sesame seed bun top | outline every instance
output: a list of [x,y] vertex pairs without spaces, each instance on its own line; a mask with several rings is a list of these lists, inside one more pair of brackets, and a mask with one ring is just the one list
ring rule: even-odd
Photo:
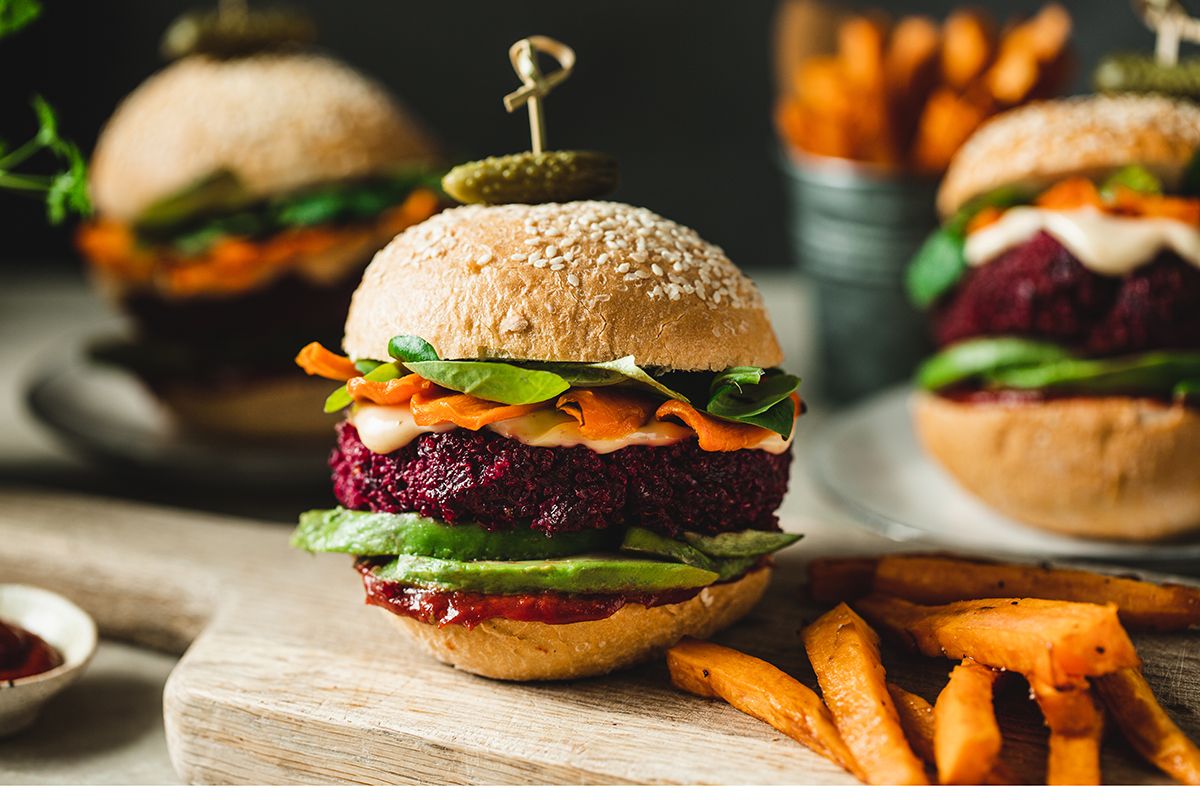
[[939,189],[938,210],[945,217],[979,194],[1001,186],[1022,185],[1035,190],[1072,175],[1098,176],[1129,164],[1139,164],[1159,174],[1169,186],[1177,182],[1200,143],[1200,105],[1158,96],[1124,95],[1094,95],[1030,104],[999,115],[980,127],[956,154]]
[[309,52],[219,60],[198,56],[183,58],[150,77],[121,103],[99,137],[91,166],[91,193],[97,209],[104,216],[129,221],[154,202],[222,169],[234,172],[254,197],[265,197],[320,183],[366,176],[431,158],[433,147],[425,133],[382,86],[336,60]]
[[757,288],[719,248],[701,239],[694,231],[647,210],[615,202],[579,201],[560,204],[468,206],[448,210],[403,232],[375,256],[352,300],[342,348],[353,358],[386,359],[388,339],[399,334],[418,335],[430,342],[442,358],[598,362],[632,355],[639,365],[681,370],[719,370],[738,365],[768,367],[779,365],[783,357]]

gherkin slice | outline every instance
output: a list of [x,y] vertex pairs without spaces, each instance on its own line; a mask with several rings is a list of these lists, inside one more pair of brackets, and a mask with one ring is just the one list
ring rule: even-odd
[[454,199],[467,204],[489,204],[562,202],[595,198],[611,192],[617,187],[619,172],[616,160],[604,154],[586,151],[552,151],[537,154],[529,152],[492,157],[456,166],[443,177],[443,189]]
[[205,11],[185,13],[173,22],[164,35],[161,45],[162,54],[170,60],[200,54],[221,58],[234,58],[260,52],[307,45],[316,40],[316,28],[311,19],[294,11],[282,9],[256,9],[238,13],[222,13],[218,11]]

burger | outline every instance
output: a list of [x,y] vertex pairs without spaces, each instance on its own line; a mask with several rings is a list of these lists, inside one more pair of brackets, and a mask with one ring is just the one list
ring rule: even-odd
[[304,513],[292,543],[304,550],[352,554],[370,603],[439,660],[475,674],[506,680],[564,679],[601,674],[634,663],[686,636],[705,637],[741,618],[762,596],[772,573],[771,554],[799,537],[781,532],[776,513],[787,488],[794,421],[802,410],[795,377],[777,368],[783,358],[757,288],[721,251],[689,229],[642,208],[597,199],[562,202],[461,206],[407,229],[375,256],[352,300],[339,355],[313,342],[297,358],[306,371],[341,382],[325,404],[328,411],[347,409],[330,462],[338,508]]
[[1161,96],[1089,96],[1035,104],[1001,115],[981,128],[956,155],[940,188],[937,204],[946,221],[915,257],[907,277],[911,296],[929,310],[939,351],[920,367],[914,411],[917,434],[926,451],[968,490],[1004,514],[1034,526],[1076,536],[1118,540],[1157,540],[1200,527],[1200,176],[1200,107]]
[[98,355],[132,369],[188,428],[240,437],[277,438],[328,433],[328,424],[312,408],[313,388],[290,370],[291,357],[309,336],[337,336],[353,290],[371,256],[401,230],[434,214],[440,204],[431,167],[436,152],[428,135],[382,86],[328,56],[289,48],[222,56],[198,53],[181,58],[147,80],[122,102],[100,135],[91,163],[91,192],[98,216],[81,228],[77,240],[95,283],[134,321],[133,337],[101,346]]

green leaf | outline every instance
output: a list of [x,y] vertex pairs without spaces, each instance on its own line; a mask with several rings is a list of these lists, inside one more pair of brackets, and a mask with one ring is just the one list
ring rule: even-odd
[[[85,216],[91,213],[91,203],[88,195],[86,162],[76,145],[60,137],[55,111],[41,96],[35,96],[31,103],[38,119],[39,129],[35,136],[16,149],[0,154],[0,187],[45,195],[48,219],[55,224],[62,222],[70,211]],[[63,165],[59,172],[47,177],[17,174],[11,171],[32,156],[42,150],[49,150]]]
[[771,430],[786,438],[790,435],[794,424],[795,406],[790,397],[800,384],[800,378],[777,369],[764,370],[751,367],[736,367],[723,371],[714,378],[710,397],[704,410],[713,415],[726,420],[751,424]]
[[[403,376],[400,366],[394,363],[385,363],[362,376],[366,381],[382,382],[398,378]],[[328,396],[325,402],[324,413],[333,413],[341,410],[350,405],[353,400],[344,384]]]
[[551,371],[527,369],[502,362],[443,361],[412,361],[403,363],[405,367],[440,386],[486,400],[512,405],[538,403],[555,397],[569,389],[571,384]]
[[22,29],[37,19],[41,14],[42,6],[39,0],[0,0],[0,38],[10,35]]
[[1197,378],[1178,382],[1173,391],[1173,397],[1177,400],[1185,402],[1191,402],[1200,399],[1200,378]]
[[937,230],[930,234],[909,263],[905,277],[906,290],[911,302],[921,310],[930,307],[942,296],[956,286],[968,269],[964,252],[967,225],[973,217],[985,208],[1007,208],[1032,202],[1033,194],[1025,188],[1005,186],[987,192],[966,203]]
[[1104,359],[1066,359],[1045,363],[999,369],[988,375],[988,383],[999,387],[1019,389],[1067,389],[1092,393],[1144,392],[1159,395],[1172,395],[1181,382],[1200,378],[1200,353],[1157,352],[1127,357]]
[[664,396],[688,403],[692,402],[686,396],[673,390],[659,382],[637,365],[633,355],[611,361],[583,364],[539,363],[536,368],[557,374],[574,387],[583,388],[616,385],[626,382],[640,384],[640,388],[648,389]]
[[758,556],[766,555],[795,543],[803,537],[799,534],[769,531],[747,530],[738,532],[724,532],[713,535],[706,535],[687,531],[682,534],[685,540],[695,548],[707,555],[719,558]]
[[643,555],[647,555],[675,562],[718,574],[718,580],[729,580],[740,575],[757,563],[759,556],[740,556],[722,558],[709,556],[689,543],[667,537],[649,530],[637,527],[628,529],[620,547],[621,551]]
[[1192,157],[1185,168],[1181,178],[1181,183],[1180,190],[1181,194],[1194,197],[1200,195],[1200,149],[1194,152]]
[[[179,190],[156,201],[144,209],[133,223],[139,234],[151,236],[170,235],[181,237],[194,237],[206,231],[217,230],[222,232],[228,227],[220,218],[245,207],[251,200],[251,195],[237,176],[231,171],[223,169],[208,174]],[[205,218],[207,223],[198,225],[194,222],[199,218]]]
[[964,252],[965,240],[961,234],[957,234],[945,228],[940,228],[929,236],[908,264],[905,276],[905,284],[909,299],[917,308],[926,309],[933,305],[938,299],[957,285],[968,269]]
[[368,359],[360,359],[353,362],[356,370],[365,375],[371,372],[386,363],[380,361]]
[[389,355],[398,361],[405,362],[412,362],[435,361],[439,360],[437,352],[427,341],[420,337],[409,335],[398,335],[389,340],[388,347]]
[[1132,164],[1121,168],[1109,176],[1101,185],[1099,189],[1101,196],[1108,201],[1113,198],[1118,188],[1126,188],[1143,195],[1160,195],[1164,192],[1161,181],[1147,169],[1137,164]]
[[1045,363],[1070,358],[1070,352],[1058,346],[1040,341],[1011,337],[973,339],[957,344],[945,349],[928,359],[919,366],[916,378],[918,385],[926,390],[935,391],[974,378],[982,378],[999,369]]
[[796,406],[793,400],[788,397],[765,410],[752,416],[738,417],[730,417],[719,415],[714,415],[728,420],[757,426],[777,433],[785,439],[790,436],[795,424]]
[[53,224],[60,224],[72,213],[85,218],[93,212],[88,190],[87,167],[82,155],[74,144],[64,143],[70,145],[65,152],[68,163],[67,169],[53,176],[46,198],[48,219]]
[[944,223],[943,228],[960,237],[965,237],[968,224],[979,212],[987,208],[997,208],[1004,209],[1027,204],[1033,201],[1036,195],[1028,189],[1016,186],[1001,186],[984,193],[968,201]]

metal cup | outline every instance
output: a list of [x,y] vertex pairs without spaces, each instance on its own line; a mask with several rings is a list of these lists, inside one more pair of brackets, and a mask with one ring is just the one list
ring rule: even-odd
[[798,266],[813,280],[821,387],[826,399],[835,403],[849,402],[911,377],[914,367],[931,349],[926,320],[909,302],[903,290],[903,275],[908,261],[938,222],[935,211],[936,180],[903,173],[886,171],[840,159],[784,154],[782,160],[791,202],[790,233]]

